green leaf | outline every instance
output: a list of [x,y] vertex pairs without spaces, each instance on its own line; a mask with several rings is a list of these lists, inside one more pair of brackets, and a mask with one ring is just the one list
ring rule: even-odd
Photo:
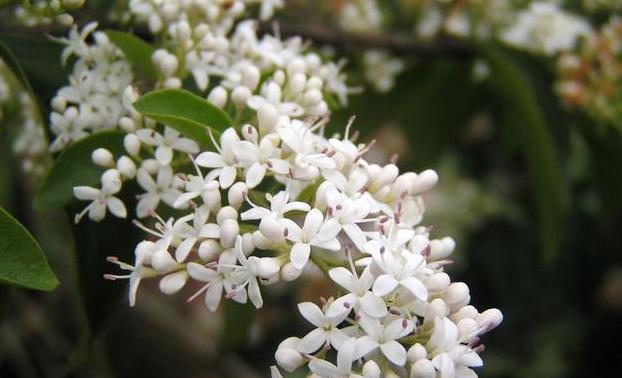
[[0,249],[0,283],[32,289],[49,291],[54,289],[59,283],[55,275],[49,266],[41,248],[37,242],[25,228],[7,212],[2,208],[0,208]]
[[130,61],[135,74],[140,77],[149,81],[154,82],[158,80],[158,74],[152,62],[152,56],[154,52],[154,48],[152,46],[141,39],[129,33],[119,31],[107,30],[105,33],[113,43],[121,49],[128,61]]
[[510,122],[510,131],[515,137],[522,156],[527,165],[531,181],[532,194],[536,209],[540,240],[545,261],[550,262],[555,258],[559,248],[561,234],[564,221],[564,194],[560,169],[560,163],[556,154],[556,148],[544,114],[537,101],[537,97],[529,83],[529,79],[517,64],[500,49],[489,45],[480,47],[480,51],[489,64],[491,71],[490,81],[502,101],[505,116]]
[[0,57],[6,64],[20,81],[24,88],[26,88],[32,94],[32,89],[25,73],[14,54],[11,51],[5,44],[0,41]]
[[145,116],[155,120],[177,130],[186,136],[196,141],[204,147],[208,147],[212,144],[205,128],[211,128],[215,136],[234,124],[227,114],[204,99],[185,90],[171,89],[165,89],[148,93],[137,100],[134,104],[135,109]]
[[73,187],[81,185],[98,185],[103,170],[91,161],[91,155],[94,150],[101,147],[109,149],[114,155],[123,153],[123,140],[125,133],[118,131],[107,131],[94,134],[66,148],[54,163],[41,185],[34,201],[34,208],[40,211],[46,211],[59,208],[67,204],[73,199]]

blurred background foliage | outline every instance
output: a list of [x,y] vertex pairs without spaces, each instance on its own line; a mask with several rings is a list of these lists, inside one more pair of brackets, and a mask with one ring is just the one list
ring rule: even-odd
[[[468,282],[477,308],[499,307],[506,316],[503,325],[484,339],[487,349],[482,377],[622,377],[622,132],[612,121],[596,119],[566,106],[555,90],[555,62],[486,41],[442,36],[422,43],[409,35],[411,10],[418,1],[381,1],[391,23],[381,34],[354,34],[340,30],[334,14],[345,2],[292,0],[277,17],[282,34],[300,33],[325,52],[347,57],[351,84],[365,85],[361,55],[368,48],[385,47],[404,60],[405,66],[391,90],[383,94],[368,86],[332,116],[332,130],[340,130],[352,114],[362,140],[377,139],[369,160],[386,161],[397,153],[400,167],[407,170],[438,169],[441,183],[426,199],[428,224],[433,224],[435,236],[453,235],[459,245],[453,270],[457,281]],[[38,239],[62,285],[50,294],[3,287],[0,333],[0,377],[265,377],[278,341],[304,327],[300,317],[292,311],[294,302],[330,293],[322,279],[310,276],[297,292],[277,285],[269,291],[271,305],[256,313],[246,306],[228,303],[219,313],[211,314],[201,305],[142,291],[137,308],[128,308],[123,284],[106,282],[101,276],[112,268],[104,260],[111,254],[127,261],[140,234],[126,221],[109,219],[100,224],[86,222],[74,227],[70,222],[76,209],[49,213],[35,212],[31,205],[38,182],[36,175],[20,173],[21,157],[10,152],[21,122],[23,102],[6,109],[0,130],[0,205],[22,222]],[[68,76],[59,59],[62,48],[43,34],[62,35],[64,29],[51,25],[26,30],[16,25],[9,12],[0,14],[0,54],[15,74],[12,79],[29,93],[41,128],[47,119],[50,99]],[[97,19],[104,24],[119,5],[109,1],[92,1],[75,14],[78,21]],[[588,13],[595,23],[607,22],[611,10]],[[589,10],[578,1],[570,4],[583,13]],[[51,157],[46,154],[39,159],[49,163]]]

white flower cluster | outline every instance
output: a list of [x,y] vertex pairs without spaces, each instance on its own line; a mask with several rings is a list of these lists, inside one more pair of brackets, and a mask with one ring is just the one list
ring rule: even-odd
[[32,27],[40,25],[47,25],[56,22],[63,25],[71,25],[73,22],[73,17],[66,11],[74,10],[83,6],[86,0],[35,0],[33,1],[21,1],[22,4],[15,7],[15,15],[18,21],[27,26]]
[[[128,114],[121,101],[123,91],[134,81],[131,66],[124,58],[123,54],[109,39],[105,33],[96,31],[97,23],[90,23],[79,32],[75,25],[71,31],[68,38],[58,39],[66,45],[62,55],[62,60],[65,65],[72,56],[76,58],[72,72],[69,77],[69,84],[58,91],[51,103],[50,128],[55,137],[50,147],[51,151],[59,151],[67,145],[83,138],[95,132],[117,128],[120,118]],[[93,43],[87,43],[87,39],[92,33]]]
[[[276,353],[277,364],[288,372],[307,362],[312,372],[321,377],[363,376],[378,377],[394,373],[416,377],[474,376],[471,368],[481,366],[479,336],[499,324],[503,316],[495,309],[480,313],[470,305],[469,289],[463,282],[452,283],[444,270],[455,244],[451,238],[430,239],[430,229],[420,225],[425,210],[421,194],[431,189],[439,179],[434,171],[400,173],[396,165],[369,164],[363,157],[372,145],[355,144],[348,125],[343,136],[325,137],[331,95],[345,103],[349,92],[340,64],[324,62],[297,38],[282,41],[278,36],[257,37],[254,21],[235,22],[246,2],[190,1],[179,2],[131,1],[131,10],[155,32],[164,34],[162,45],[152,59],[161,76],[160,86],[177,88],[189,76],[211,103],[229,113],[235,124],[212,139],[217,151],[201,151],[196,142],[141,116],[132,106],[139,94],[130,86],[122,90],[108,116],[97,129],[118,127],[125,132],[125,155],[117,157],[103,147],[92,152],[93,162],[106,169],[101,178],[101,187],[74,187],[75,197],[91,202],[76,218],[103,219],[108,211],[119,218],[129,214],[119,195],[125,181],[134,179],[145,192],[138,195],[137,218],[152,217],[153,223],[134,221],[148,236],[136,246],[134,265],[108,258],[128,274],[105,276],[109,279],[130,279],[129,304],[135,305],[137,290],[142,279],[158,279],[161,292],[169,295],[177,293],[194,280],[202,285],[188,300],[203,296],[207,308],[215,312],[223,298],[263,307],[262,286],[295,280],[312,264],[323,270],[346,293],[319,306],[301,302],[299,312],[317,328],[303,338],[285,339]],[[94,27],[89,25],[82,33],[73,30],[64,56],[75,53],[93,81],[82,93],[76,80],[53,100],[56,117],[73,122],[58,135],[70,135],[69,142],[96,130],[75,121],[84,113],[91,117],[102,101],[90,103],[95,94],[109,93],[110,78],[132,82],[129,67],[105,36],[95,32],[93,45],[84,42]],[[157,212],[162,202],[185,213],[165,220]],[[280,1],[263,1],[267,15]],[[105,57],[96,62],[87,59],[96,49]],[[336,364],[329,362],[329,349],[336,349]],[[108,68],[92,74],[100,65]],[[193,172],[184,170],[192,162]],[[273,375],[281,375],[275,366]]]
[[528,9],[519,12],[515,23],[501,32],[500,36],[501,40],[510,45],[540,54],[551,56],[560,52],[572,50],[575,46],[579,38],[589,35],[592,31],[590,24],[584,19],[564,11],[556,3],[540,2],[533,2]]

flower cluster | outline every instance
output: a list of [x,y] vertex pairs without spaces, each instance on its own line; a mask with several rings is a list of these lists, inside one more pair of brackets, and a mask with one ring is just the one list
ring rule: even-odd
[[71,25],[73,22],[73,17],[67,12],[84,6],[85,0],[36,0],[34,1],[20,1],[18,6],[15,9],[15,14],[18,21],[27,26],[47,25],[56,22],[65,25]]
[[[127,273],[105,275],[109,279],[130,279],[129,302],[134,305],[141,280],[158,279],[160,292],[170,296],[197,282],[200,287],[188,299],[202,297],[208,310],[216,311],[223,299],[263,307],[263,287],[281,281],[292,282],[314,266],[324,271],[343,293],[322,303],[322,307],[308,302],[299,304],[300,313],[317,328],[304,337],[286,339],[274,355],[280,368],[289,372],[306,363],[314,374],[324,377],[356,376],[380,377],[393,373],[427,377],[475,374],[470,369],[481,365],[479,336],[499,324],[503,316],[496,308],[481,313],[471,306],[468,285],[451,281],[445,270],[454,247],[452,238],[432,239],[429,228],[421,225],[425,208],[421,195],[431,189],[439,179],[434,171],[401,173],[395,164],[378,165],[367,162],[363,157],[373,144],[357,144],[348,124],[343,134],[325,135],[333,97],[345,104],[351,89],[346,85],[341,63],[325,62],[299,38],[283,40],[278,35],[257,37],[256,21],[240,19],[248,1],[170,1],[130,1],[130,12],[159,38],[152,61],[160,77],[154,87],[179,88],[190,80],[207,101],[229,114],[234,123],[218,135],[209,132],[216,150],[201,150],[198,143],[169,127],[142,116],[132,105],[139,98],[129,64],[118,49],[90,23],[80,33],[75,27],[66,42],[64,58],[74,54],[78,59],[69,83],[53,100],[52,128],[57,135],[54,150],[97,131],[114,128],[124,131],[124,155],[115,156],[105,148],[96,149],[91,156],[94,163],[104,168],[100,187],[75,186],[75,198],[90,202],[77,217],[101,221],[108,212],[117,217],[128,217],[128,209],[119,195],[126,181],[134,179],[142,190],[137,199],[135,223],[147,236],[136,247],[133,265],[109,256],[109,260]],[[266,18],[281,1],[262,1],[260,11]],[[161,217],[163,205],[179,210],[171,217]],[[281,375],[276,366],[272,375]]]
[[570,107],[579,108],[599,121],[620,125],[621,114],[617,105],[620,100],[619,89],[622,82],[621,70],[622,66],[622,48],[619,42],[622,35],[622,20],[616,17],[602,26],[600,30],[589,37],[581,46],[577,53],[567,53],[560,56],[557,62],[558,70],[558,81],[556,85],[558,91],[566,104]]
[[551,56],[561,52],[572,50],[580,37],[588,36],[591,32],[590,24],[585,20],[577,16],[562,10],[555,3],[539,2],[533,2],[528,9],[520,12],[515,23],[502,32],[501,39],[510,45],[540,54]]

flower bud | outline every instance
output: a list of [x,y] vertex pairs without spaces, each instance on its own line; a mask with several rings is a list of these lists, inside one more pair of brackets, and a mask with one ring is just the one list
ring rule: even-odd
[[130,133],[134,131],[135,131],[136,127],[134,120],[128,117],[121,117],[119,120],[119,127],[124,131]]
[[244,69],[242,73],[242,84],[253,91],[259,83],[260,79],[260,74],[259,70],[256,66],[252,65],[247,65]]
[[471,319],[475,320],[478,318],[479,314],[477,310],[474,306],[465,306],[461,308],[461,309],[451,316],[451,320],[455,322],[456,323],[463,319]]
[[412,365],[411,370],[410,378],[436,378],[436,372],[433,364],[431,360],[425,359],[421,359],[416,362]]
[[479,315],[477,319],[477,323],[480,328],[484,328],[483,333],[487,332],[497,327],[501,323],[503,319],[503,315],[500,310],[496,309],[497,308],[493,308],[485,311]]
[[271,249],[274,244],[271,240],[267,239],[260,231],[256,231],[252,234],[253,240],[253,244],[258,248],[264,250]]
[[295,337],[291,337],[286,339],[280,343],[275,354],[275,359],[278,365],[282,368],[288,372],[292,372],[302,365],[305,361],[301,354],[297,350],[297,348],[301,340],[301,339]]
[[307,82],[306,87],[308,89],[314,89],[321,90],[323,86],[323,82],[322,79],[317,76],[311,76]]
[[218,211],[216,219],[218,224],[223,225],[224,221],[230,219],[237,220],[238,216],[238,213],[236,209],[231,206],[226,206],[224,207],[223,207]]
[[228,192],[228,202],[232,207],[237,208],[241,206],[244,201],[246,193],[248,192],[248,188],[244,182],[237,182],[231,186]]
[[172,295],[176,293],[183,288],[188,278],[188,274],[186,270],[182,270],[177,272],[167,275],[161,279],[159,283],[159,287],[161,292],[168,295]]
[[278,258],[272,257],[267,257],[259,258],[255,256],[249,256],[248,259],[252,274],[259,278],[268,279],[279,273],[280,269],[280,264]]
[[163,84],[164,88],[175,89],[179,89],[182,87],[182,83],[180,79],[176,77],[170,77],[166,79]]
[[380,378],[382,375],[380,368],[376,362],[372,360],[368,360],[363,366],[362,371],[364,377],[367,378]]
[[478,330],[478,325],[476,321],[472,319],[466,318],[461,320],[456,324],[459,331],[459,336],[461,340],[465,340],[470,338],[476,335]]
[[220,239],[222,246],[226,248],[230,248],[234,246],[236,239],[239,234],[239,225],[237,221],[232,219],[226,219],[221,226],[221,232]]
[[152,255],[151,262],[151,266],[159,273],[167,273],[177,265],[177,263],[166,249],[159,249]]
[[417,194],[423,193],[431,189],[438,181],[438,174],[433,170],[425,170],[418,175],[417,178],[413,184],[412,193]]
[[323,97],[321,92],[317,89],[311,89],[304,93],[303,103],[304,103],[308,106],[312,106],[319,103],[322,99]]
[[413,363],[419,360],[423,359],[427,357],[427,352],[426,348],[422,345],[418,343],[416,343],[408,349],[407,356],[409,362],[413,362]]
[[288,83],[288,88],[291,95],[296,95],[302,92],[305,88],[306,83],[307,79],[305,75],[301,73],[299,73],[292,76]]
[[199,247],[198,252],[199,257],[204,261],[208,262],[209,261],[214,260],[223,249],[220,243],[213,239],[209,239],[202,242]]
[[426,280],[425,285],[429,291],[435,292],[439,292],[445,290],[451,283],[449,275],[443,272],[439,272],[431,276]]
[[307,68],[307,63],[301,58],[295,58],[290,61],[290,62],[287,67],[287,74],[291,77],[297,74],[303,74],[306,72]]
[[238,108],[242,108],[247,105],[246,104],[248,100],[251,96],[252,94],[250,90],[246,87],[242,86],[237,86],[239,87],[234,88],[231,95],[231,99]]
[[455,241],[450,237],[446,237],[439,240],[434,240],[430,241],[430,256],[431,260],[438,260],[446,258],[454,251],[455,247]]
[[114,162],[112,153],[108,150],[104,148],[99,148],[94,150],[91,155],[92,161],[96,164],[100,166],[106,167],[110,167],[114,166]]
[[448,314],[448,308],[446,304],[442,299],[436,298],[431,301],[427,306],[425,311],[425,315],[424,317],[426,322],[433,321],[438,317],[443,318]]
[[122,183],[120,177],[120,172],[116,169],[110,169],[105,171],[101,178],[102,187],[102,191],[108,194],[113,194],[117,193],[121,189]]
[[211,91],[207,99],[207,100],[215,106],[223,109],[227,102],[228,93],[227,92],[223,87],[219,86],[217,86]]
[[143,169],[150,174],[153,175],[157,173],[159,169],[159,163],[154,159],[145,159],[141,164],[141,168]]
[[265,135],[272,131],[276,127],[278,120],[278,111],[274,105],[267,103],[261,106],[258,110],[257,113],[260,134]]
[[67,103],[67,101],[65,97],[58,95],[52,99],[51,104],[53,110],[57,112],[62,112],[66,109]]
[[469,288],[465,283],[461,282],[457,282],[450,284],[446,291],[442,295],[443,300],[450,305],[454,305],[464,303],[469,297]]
[[130,156],[137,156],[140,150],[141,144],[139,138],[134,134],[127,134],[124,138],[124,147],[127,152]]
[[262,218],[259,227],[259,231],[268,239],[273,242],[277,242],[283,240],[284,236],[283,234],[284,228],[281,223],[280,223],[275,219],[269,216]]
[[136,170],[137,172],[136,166],[133,160],[126,156],[123,156],[117,160],[117,168],[121,174],[122,175],[127,178],[133,178],[136,174]]
[[290,282],[295,280],[299,278],[302,272],[303,271],[295,267],[289,262],[282,267],[281,272],[281,278],[286,282]]

